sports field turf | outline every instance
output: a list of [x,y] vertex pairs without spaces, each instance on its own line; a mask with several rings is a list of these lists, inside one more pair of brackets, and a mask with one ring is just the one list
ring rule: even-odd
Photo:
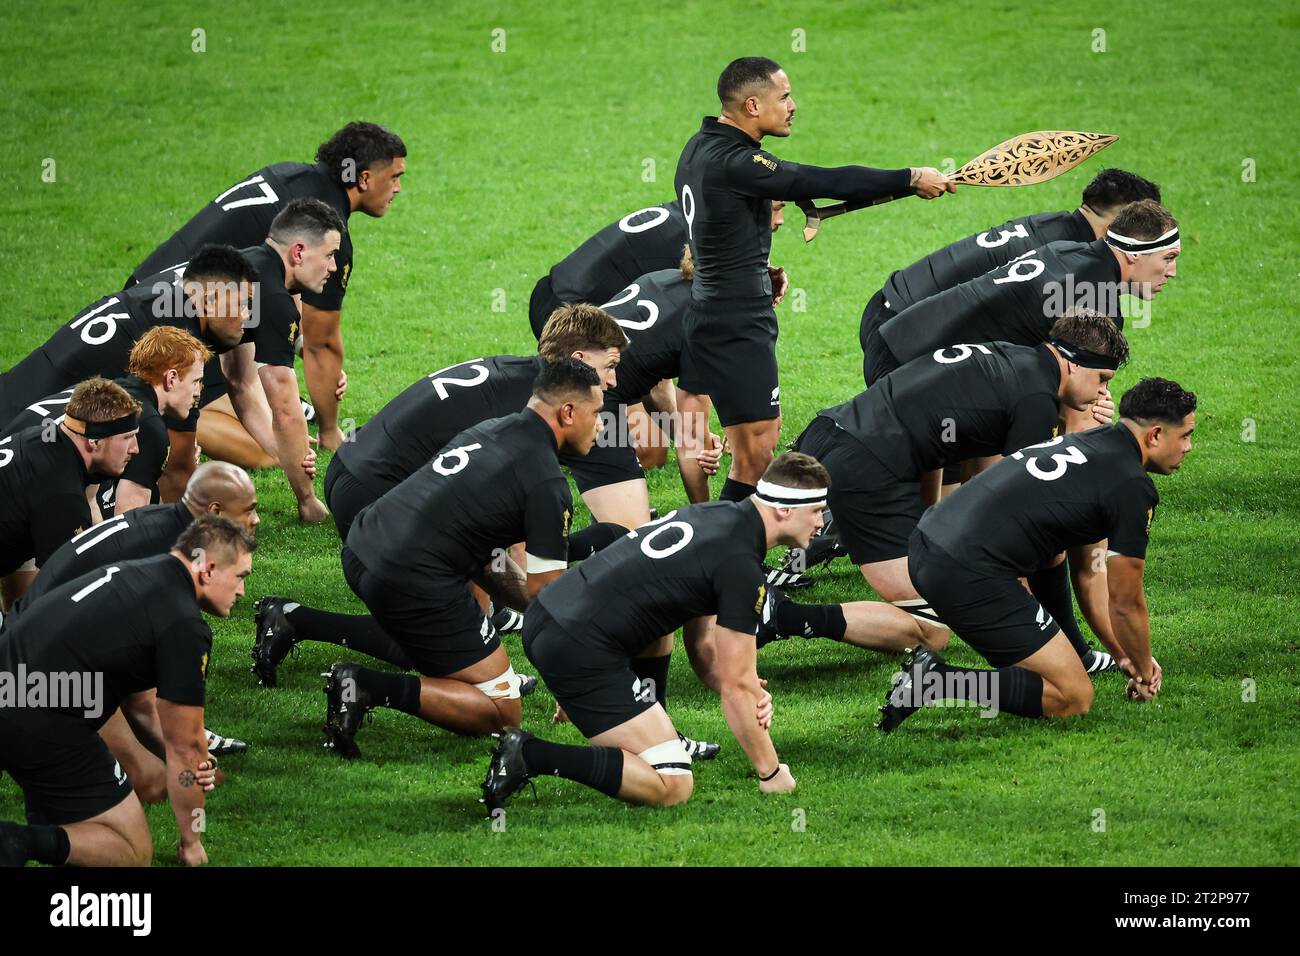
[[[489,747],[385,710],[357,737],[366,759],[349,765],[323,749],[321,677],[340,649],[308,644],[282,667],[280,690],[259,690],[248,671],[253,599],[268,592],[339,610],[362,611],[342,578],[333,526],[300,527],[281,475],[257,475],[264,517],[248,598],[215,627],[208,725],[254,744],[210,800],[205,845],[213,864],[1297,864],[1298,782],[1300,460],[1294,399],[1297,234],[1294,193],[1300,15],[1287,3],[1027,6],[1013,3],[475,4],[362,6],[330,0],[292,9],[262,3],[72,4],[0,12],[4,262],[0,269],[0,368],[13,364],[84,305],[117,288],[133,267],[205,201],[264,163],[310,159],[315,146],[349,119],[381,121],[407,140],[409,174],[387,219],[352,218],[357,266],[343,318],[350,386],[343,412],[359,424],[419,375],[477,355],[531,350],[527,301],[535,279],[596,229],[635,209],[670,199],[678,150],[716,103],[711,89],[722,66],[736,55],[770,55],[787,67],[798,109],[791,139],[766,143],[778,156],[826,165],[956,165],[1012,134],[1040,128],[1117,132],[1121,141],[1064,178],[1019,190],[963,189],[934,203],[906,200],[827,223],[816,243],[804,246],[793,206],[772,250],[798,292],[779,307],[785,436],[792,439],[817,409],[849,399],[860,386],[859,313],[889,272],[945,243],[1022,213],[1076,207],[1081,188],[1100,167],[1116,164],[1158,181],[1185,237],[1178,276],[1156,301],[1149,327],[1128,329],[1134,357],[1114,394],[1146,374],[1174,378],[1200,395],[1195,448],[1178,474],[1156,480],[1161,494],[1146,571],[1154,646],[1166,676],[1158,703],[1126,703],[1119,676],[1101,676],[1092,714],[1069,721],[982,720],[965,710],[923,712],[887,739],[870,726],[896,662],[826,641],[790,641],[763,650],[759,667],[777,701],[774,741],[800,783],[793,794],[763,798],[714,698],[675,655],[669,711],[687,734],[725,742],[720,760],[697,766],[695,798],[675,810],[630,809],[569,781],[543,778],[510,805],[504,832],[494,832],[476,801]],[[842,560],[811,595],[819,601],[870,597],[857,571]],[[524,702],[525,726],[577,743],[574,728],[549,729],[552,700],[544,691]],[[662,513],[685,501],[673,467],[650,475],[652,500]],[[166,805],[150,809],[159,864],[174,860],[175,824]],[[22,797],[10,779],[0,780],[0,819],[21,819]],[[516,668],[532,672],[515,636],[507,639]],[[206,29],[206,53],[191,52],[193,29]],[[957,641],[953,661],[981,663]],[[55,160],[56,182],[41,181],[45,159]],[[504,29],[505,52],[493,52],[493,29]]]

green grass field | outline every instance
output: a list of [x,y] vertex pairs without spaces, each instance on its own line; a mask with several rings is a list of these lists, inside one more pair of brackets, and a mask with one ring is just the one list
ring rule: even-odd
[[[568,781],[544,779],[510,806],[505,832],[494,832],[476,801],[489,745],[443,733],[397,712],[379,712],[358,739],[367,759],[348,765],[322,749],[322,672],[339,649],[308,645],[282,667],[280,690],[260,691],[248,671],[253,599],[268,592],[343,611],[362,611],[342,578],[333,526],[301,527],[279,474],[257,475],[264,519],[248,598],[215,631],[208,724],[254,743],[209,802],[207,849],[214,865],[429,864],[919,864],[1178,865],[1298,863],[1299,499],[1293,331],[1296,298],[1295,147],[1300,17],[1292,4],[1077,5],[885,3],[445,4],[365,7],[329,0],[291,10],[241,1],[221,4],[159,3],[147,11],[99,2],[0,12],[4,264],[0,269],[0,367],[11,366],[84,305],[115,289],[138,261],[212,196],[261,164],[310,157],[316,145],[351,118],[386,123],[408,142],[405,188],[386,219],[353,218],[356,269],[343,319],[351,387],[343,415],[360,423],[421,374],[481,354],[530,351],[527,300],[535,279],[597,228],[634,209],[670,199],[677,154],[704,114],[716,112],[715,76],[733,56],[767,54],[787,67],[799,110],[793,137],[768,143],[778,156],[825,165],[956,165],[1015,132],[1056,128],[1117,132],[1121,141],[1068,176],[1024,190],[962,190],[933,204],[907,200],[828,223],[816,243],[804,246],[793,208],[772,252],[806,296],[806,312],[780,306],[785,436],[793,438],[817,409],[846,400],[860,387],[859,313],[889,272],[947,242],[1020,214],[1077,206],[1082,185],[1106,164],[1156,179],[1185,234],[1178,276],[1155,303],[1150,327],[1129,330],[1135,359],[1119,376],[1120,389],[1149,373],[1174,378],[1200,395],[1195,449],[1177,475],[1156,480],[1162,497],[1146,573],[1154,643],[1166,684],[1157,704],[1126,703],[1120,677],[1102,676],[1093,713],[1069,722],[986,721],[960,709],[922,713],[888,739],[870,727],[896,662],[825,641],[778,643],[759,658],[778,706],[773,738],[800,783],[793,795],[763,798],[714,698],[675,655],[669,712],[693,736],[725,741],[721,759],[697,767],[695,798],[673,811],[628,808]],[[840,561],[812,599],[853,600],[871,596],[855,569]],[[168,807],[150,809],[158,864],[174,860],[175,825]],[[652,501],[663,512],[684,501],[673,467],[650,475]],[[544,691],[524,702],[525,726],[547,728],[553,702]],[[22,797],[8,777],[0,782],[0,819],[21,819]],[[516,667],[531,672],[516,636],[507,640]],[[975,665],[977,655],[954,641],[952,659]],[[206,53],[191,52],[193,29],[206,30]],[[56,182],[42,182],[44,160],[55,160]],[[495,28],[505,30],[505,52],[491,50]]]

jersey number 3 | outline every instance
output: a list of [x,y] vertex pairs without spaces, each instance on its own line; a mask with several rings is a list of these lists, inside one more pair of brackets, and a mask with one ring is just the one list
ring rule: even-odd
[[1046,481],[1053,481],[1063,476],[1070,464],[1085,464],[1088,459],[1078,447],[1073,446],[1066,448],[1064,452],[1050,455],[1053,465],[1050,469],[1041,466],[1038,458],[1033,457],[1026,459],[1024,452],[1056,446],[1064,440],[1064,436],[1059,436],[1046,442],[1030,446],[1020,451],[1013,453],[1010,457],[1017,460],[1025,460],[1026,470],[1035,478]]

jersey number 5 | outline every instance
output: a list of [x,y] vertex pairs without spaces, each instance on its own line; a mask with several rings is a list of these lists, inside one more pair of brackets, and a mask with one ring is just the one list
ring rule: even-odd
[[[969,358],[976,351],[986,355],[993,354],[986,346],[981,344],[971,345],[959,344],[943,349],[937,350],[933,355],[934,360],[941,364],[954,364]],[[950,357],[944,354],[951,349],[957,353]]]
[[1030,446],[1011,455],[1015,460],[1025,460],[1027,471],[1035,478],[1046,481],[1052,481],[1064,476],[1069,464],[1085,464],[1088,459],[1078,447],[1073,446],[1066,448],[1064,452],[1050,455],[1054,466],[1048,470],[1042,467],[1037,458],[1025,458],[1025,452],[1044,448],[1054,447],[1064,441],[1064,436],[1059,436],[1046,442]]

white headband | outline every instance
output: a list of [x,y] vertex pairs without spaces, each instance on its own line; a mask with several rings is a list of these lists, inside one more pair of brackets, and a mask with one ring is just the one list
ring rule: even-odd
[[1129,254],[1138,255],[1151,254],[1166,251],[1180,246],[1179,228],[1176,226],[1154,240],[1142,240],[1134,239],[1117,234],[1112,230],[1108,230],[1106,236],[1106,242],[1116,249]]
[[781,508],[824,507],[827,499],[828,488],[793,488],[779,485],[760,479],[757,485],[756,498],[759,502],[770,507]]

